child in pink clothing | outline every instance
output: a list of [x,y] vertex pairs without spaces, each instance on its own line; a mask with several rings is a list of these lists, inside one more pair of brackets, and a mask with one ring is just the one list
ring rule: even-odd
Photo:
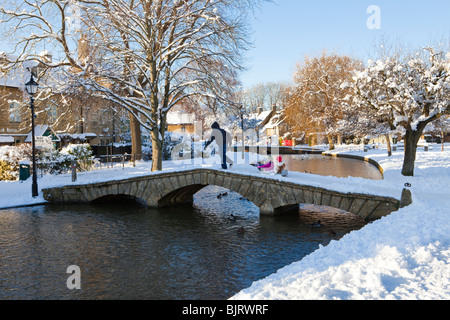
[[263,165],[258,166],[258,168],[259,170],[270,171],[274,169],[274,163],[271,161],[269,161],[269,162]]
[[281,156],[277,156],[277,157],[274,163],[269,157],[269,161],[265,164],[257,166],[259,170],[265,171],[267,172],[272,171],[276,174],[281,174],[281,173],[285,168],[286,165],[285,164]]

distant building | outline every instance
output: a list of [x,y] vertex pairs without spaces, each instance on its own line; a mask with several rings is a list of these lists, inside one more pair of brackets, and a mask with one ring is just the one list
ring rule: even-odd
[[[121,134],[129,131],[128,113],[123,109],[109,101],[96,97],[86,92],[81,91],[76,94],[52,95],[51,98],[40,99],[35,102],[36,117],[35,121],[36,127],[43,126],[51,127],[54,132],[59,134],[62,139],[60,146],[70,143],[87,143],[99,145],[108,145],[112,142],[119,142]],[[24,89],[24,84],[29,80],[32,72],[37,77],[39,83],[49,83],[45,68],[36,61],[27,61],[20,65],[16,66],[7,73],[0,73],[0,145],[12,145],[25,142],[26,137],[31,130],[30,98]],[[81,50],[79,50],[80,59],[86,56],[85,36],[80,39]],[[9,57],[5,54],[0,53],[0,64],[7,64],[11,61],[14,61],[14,57]],[[45,51],[40,54],[42,61],[52,62],[52,56],[49,52]]]
[[289,131],[289,127],[286,121],[286,117],[283,109],[278,111],[276,106],[273,106],[272,111],[270,115],[270,119],[263,125],[261,129],[261,133],[267,137],[276,136],[280,138],[284,137]]
[[195,115],[179,111],[175,112],[168,112],[167,117],[167,131],[173,132],[192,134],[195,132]]
[[283,109],[279,109],[274,105],[270,111],[264,115],[264,118],[261,122],[257,127],[259,138],[260,143],[267,144],[274,144],[273,137],[278,137],[280,145],[283,139],[289,132],[289,126],[286,122],[286,116]]
[[[0,73],[0,140],[4,144],[8,144],[13,145],[17,143],[23,143],[29,130],[22,125],[25,119],[31,119],[30,109],[26,107],[29,103],[29,99],[23,89],[25,84],[29,79],[31,74],[27,69],[31,69],[37,65],[33,62],[28,62],[11,70],[8,74]],[[10,58],[5,53],[0,53],[0,64],[7,64]]]

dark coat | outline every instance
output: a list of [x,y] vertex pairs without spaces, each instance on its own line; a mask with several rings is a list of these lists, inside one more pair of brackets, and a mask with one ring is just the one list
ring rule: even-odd
[[232,139],[231,135],[223,129],[221,128],[217,122],[214,122],[211,127],[212,128],[212,132],[210,138],[205,147],[205,148],[215,141],[219,147],[220,148],[225,148],[231,145]]

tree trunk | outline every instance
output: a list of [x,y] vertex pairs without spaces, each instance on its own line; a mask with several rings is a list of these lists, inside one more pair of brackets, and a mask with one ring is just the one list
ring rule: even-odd
[[162,170],[163,150],[163,143],[164,143],[163,139],[161,139],[159,131],[158,131],[156,127],[151,133],[152,141],[152,172]]
[[407,129],[404,140],[404,160],[402,170],[402,176],[414,176],[414,169],[416,156],[417,144],[420,138],[423,128],[414,131],[411,129]]
[[392,151],[391,147],[390,138],[389,134],[386,134],[385,137],[387,145],[388,158],[389,157],[392,155]]
[[130,128],[132,145],[132,156],[133,154],[135,160],[141,160],[142,158],[142,150],[141,131],[140,124],[138,120],[136,119],[132,113],[129,113],[130,124]]
[[441,151],[444,152],[444,149],[445,135],[443,131],[441,133]]
[[327,134],[327,137],[329,145],[329,150],[334,150],[335,148],[335,147],[332,135],[331,134]]
[[166,128],[166,116],[163,116],[160,120],[159,126],[153,127],[151,132],[152,142],[152,171],[158,171],[162,170],[162,164],[164,152],[163,147],[164,147],[164,143]]

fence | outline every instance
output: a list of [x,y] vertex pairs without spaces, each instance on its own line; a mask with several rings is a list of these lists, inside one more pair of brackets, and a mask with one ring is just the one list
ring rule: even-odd
[[124,146],[104,145],[92,145],[91,147],[93,156],[97,158],[100,158],[104,156],[110,155],[114,155],[131,154],[132,152],[132,147],[128,145]]
[[114,168],[115,167],[136,166],[136,156],[125,153],[120,155],[107,155],[96,158],[92,157],[92,158],[62,163],[57,161],[36,161],[37,173],[41,178],[45,174],[65,174],[72,173],[72,176],[76,178],[76,172],[81,172],[94,170]]

